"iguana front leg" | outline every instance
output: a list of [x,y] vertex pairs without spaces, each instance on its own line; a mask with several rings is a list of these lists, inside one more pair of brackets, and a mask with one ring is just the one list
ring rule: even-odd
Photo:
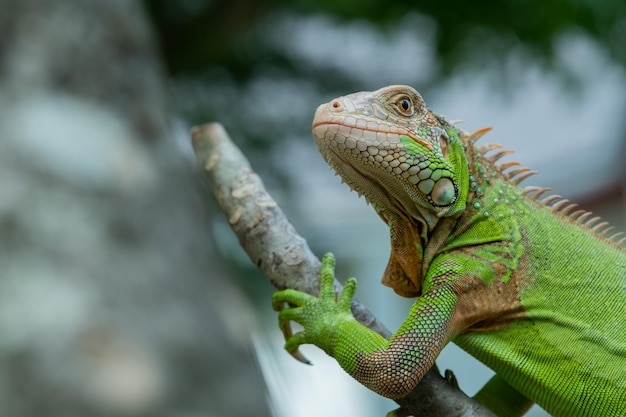
[[[337,297],[333,289],[334,271],[334,258],[329,254],[323,257],[319,298],[293,290],[286,290],[275,293],[272,306],[279,312],[279,322],[287,338],[285,348],[293,354],[301,344],[309,343],[317,346],[336,359],[343,369],[365,386],[383,396],[396,399],[406,396],[415,386],[432,365],[447,339],[457,297],[448,286],[439,286],[428,291],[416,300],[407,319],[396,333],[388,341],[356,320],[350,310],[350,303],[356,287],[356,280],[352,278],[348,280],[341,294]],[[292,335],[288,327],[291,320],[304,326],[304,331]],[[285,302],[296,307],[283,309]]]

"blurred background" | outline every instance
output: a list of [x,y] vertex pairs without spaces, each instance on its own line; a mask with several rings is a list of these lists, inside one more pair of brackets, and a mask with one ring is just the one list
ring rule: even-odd
[[[487,139],[517,150],[515,159],[542,173],[525,183],[550,187],[625,230],[626,142],[626,5],[623,1],[583,2],[573,0],[465,1],[301,0],[143,0],[0,0],[0,349],[0,416],[259,416],[382,415],[396,406],[359,386],[315,348],[303,349],[317,366],[305,367],[285,354],[270,303],[272,288],[244,255],[196,171],[188,134],[191,125],[219,120],[246,154],[276,199],[318,255],[330,250],[337,255],[339,277],[358,276],[358,296],[392,330],[402,322],[410,304],[379,284],[389,251],[387,229],[370,208],[340,183],[318,155],[309,133],[314,107],[338,95],[399,83],[416,86],[434,111],[465,122],[465,130],[494,126]],[[490,377],[490,371],[451,345],[440,356],[439,367],[454,370],[464,391],[471,395]],[[546,415],[536,407],[532,416]]]

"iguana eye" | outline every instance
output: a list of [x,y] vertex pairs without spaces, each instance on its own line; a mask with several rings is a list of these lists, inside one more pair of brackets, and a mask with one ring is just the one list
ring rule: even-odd
[[403,96],[396,103],[397,108],[399,109],[400,113],[406,116],[412,116],[414,111],[413,104],[409,97]]

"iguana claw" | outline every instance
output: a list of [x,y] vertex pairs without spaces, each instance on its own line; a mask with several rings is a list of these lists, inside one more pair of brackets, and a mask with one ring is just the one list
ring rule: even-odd
[[[290,320],[280,321],[280,327],[284,337],[285,341],[291,340],[294,336]],[[312,365],[312,362],[296,348],[295,350],[289,352],[289,354],[297,360],[303,363],[308,365]],[[277,300],[278,297],[275,296],[273,302],[273,309],[279,313],[285,310],[288,305],[287,302]]]

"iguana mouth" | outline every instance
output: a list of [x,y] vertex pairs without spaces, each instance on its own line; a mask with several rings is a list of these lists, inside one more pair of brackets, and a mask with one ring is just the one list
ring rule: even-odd
[[[356,118],[352,124],[349,115],[341,116],[341,120],[328,120],[328,118],[335,119],[334,115],[327,109],[323,109],[321,105],[316,112],[312,128],[314,133],[319,128],[325,126],[337,126],[337,130],[336,134],[343,133],[346,137],[350,136],[355,137],[355,130],[362,132],[364,134],[368,132],[377,136],[381,134],[387,136],[388,142],[397,142],[389,139],[389,135],[393,135],[399,138],[401,135],[409,137],[412,140],[432,152],[434,148],[432,144],[420,138],[408,129],[404,129],[397,126],[390,126],[373,121],[366,123],[359,123]],[[319,121],[320,114],[324,110],[327,117]],[[369,126],[370,123],[377,125],[377,128]],[[341,129],[349,129],[345,132],[341,132]],[[441,147],[447,151],[447,145]],[[328,108],[328,105],[323,106]],[[381,128],[382,125],[386,128]],[[377,139],[381,140],[382,138]]]

